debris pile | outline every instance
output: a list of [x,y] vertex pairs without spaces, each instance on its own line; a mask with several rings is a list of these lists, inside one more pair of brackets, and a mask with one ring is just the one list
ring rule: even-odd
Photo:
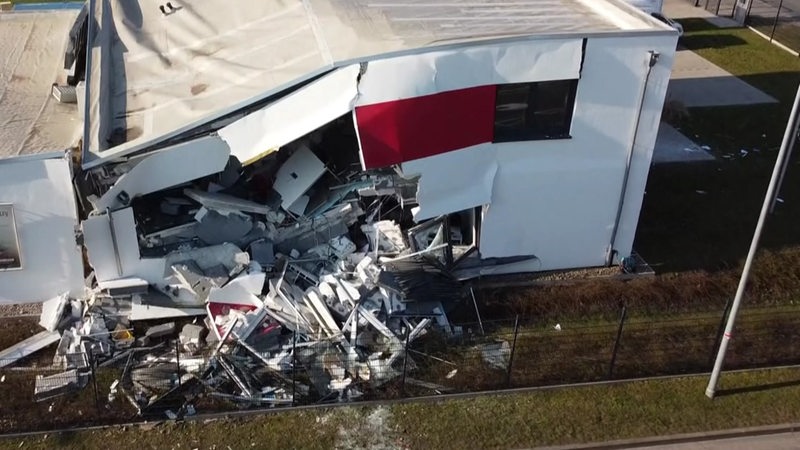
[[447,335],[461,332],[449,323],[447,314],[463,297],[464,291],[453,271],[457,260],[467,261],[472,243],[469,219],[474,210],[414,223],[416,182],[393,170],[361,172],[355,160],[324,163],[304,142],[292,148],[282,149],[243,169],[232,157],[222,171],[161,190],[133,192],[118,186],[138,186],[130,177],[143,175],[128,163],[92,172],[81,181],[90,194],[85,198],[94,208],[82,225],[91,271],[83,299],[61,296],[44,303],[41,322],[50,343],[58,342],[53,364],[64,372],[37,380],[35,398],[40,401],[84,387],[93,367],[122,367],[122,376],[111,385],[108,399],[125,398],[142,414],[157,412],[168,416],[195,411],[192,399],[201,394],[247,406],[291,405],[303,397],[333,401],[351,401],[401,375],[404,365],[415,365],[405,354],[406,347],[434,327]]

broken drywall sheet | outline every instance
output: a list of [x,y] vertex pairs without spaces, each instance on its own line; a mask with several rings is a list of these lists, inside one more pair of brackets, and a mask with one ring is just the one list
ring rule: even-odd
[[66,293],[46,301],[42,303],[42,311],[40,317],[39,325],[40,325],[50,332],[55,331],[63,315],[65,308],[69,301],[68,294]]
[[491,203],[494,189],[494,182],[499,170],[494,147],[486,143],[469,148],[403,163],[402,170],[407,176],[420,175],[417,194],[418,209],[414,210],[414,220],[419,221]]
[[[280,168],[277,173],[275,181],[272,188],[281,195],[281,206],[286,210],[298,209],[291,207],[300,200],[303,195],[325,172],[325,165],[307,146],[303,145],[293,154],[289,158]],[[305,209],[305,205],[302,205],[301,212],[297,215],[301,215]],[[307,204],[308,200],[304,202]]]
[[232,154],[244,165],[254,162],[280,147],[305,135],[342,116],[352,110],[357,94],[357,80],[360,69],[360,65],[352,65],[338,69],[291,94],[272,103],[260,110],[252,113],[219,130],[218,135],[229,144]]
[[583,44],[582,39],[539,40],[535,46],[525,41],[424,53],[371,61],[359,84],[359,95],[357,106],[367,105],[474,87],[511,83],[575,79],[579,78]]
[[18,360],[59,341],[62,335],[57,331],[43,331],[8,348],[0,351],[0,368],[10,365]]
[[229,160],[229,149],[227,144],[217,136],[209,136],[176,145],[146,156],[127,173],[123,174],[111,188],[94,204],[95,210],[102,212],[109,208],[113,210],[127,206],[136,197],[186,183],[190,181],[222,171]]
[[206,192],[195,189],[188,188],[183,191],[186,196],[196,201],[208,209],[223,212],[237,212],[258,214],[268,216],[274,212],[268,206],[222,193],[214,192]]
[[151,283],[162,282],[164,273],[164,260],[160,258],[141,259],[135,221],[132,208],[126,208],[111,213],[90,217],[82,223],[85,244],[88,254],[89,263],[95,271],[97,281],[102,282],[129,277],[139,277]]

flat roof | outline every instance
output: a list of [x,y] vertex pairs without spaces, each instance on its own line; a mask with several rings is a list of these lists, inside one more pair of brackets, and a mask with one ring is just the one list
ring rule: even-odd
[[89,77],[89,135],[84,144],[92,151],[84,154],[84,166],[94,166],[103,160],[136,151],[219,117],[341,65],[406,53],[421,53],[435,47],[459,46],[468,43],[542,38],[552,36],[584,36],[609,33],[666,32],[670,29],[618,0],[235,0],[174,1],[175,10],[160,11],[161,0],[92,1],[97,25]]
[[0,158],[43,152],[63,151],[75,145],[81,136],[80,121],[75,104],[60,104],[51,95],[52,83],[65,83],[64,56],[68,32],[77,14],[74,10],[55,12],[18,13],[8,12],[0,13]]

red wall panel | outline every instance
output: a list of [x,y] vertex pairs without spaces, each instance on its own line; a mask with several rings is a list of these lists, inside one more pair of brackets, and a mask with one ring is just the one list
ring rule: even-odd
[[496,86],[482,86],[399,100],[356,107],[355,114],[364,162],[367,169],[383,167],[493,141]]

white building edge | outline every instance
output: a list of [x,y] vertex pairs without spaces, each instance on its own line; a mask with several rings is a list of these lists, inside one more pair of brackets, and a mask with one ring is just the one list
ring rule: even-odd
[[[677,32],[618,0],[389,1],[343,0],[266,1],[262,0],[171,2],[178,8],[161,12],[159,1],[91,0],[84,108],[85,128],[81,168],[73,171],[71,158],[58,154],[0,161],[0,209],[14,212],[0,224],[0,243],[12,252],[0,274],[0,303],[41,301],[65,292],[78,297],[84,289],[82,248],[100,283],[137,277],[152,283],[163,281],[171,256],[146,257],[131,202],[138,198],[223,171],[231,155],[248,168],[289,148],[299,155],[297,140],[332,122],[348,124],[357,136],[352,154],[364,171],[393,171],[406,177],[419,176],[413,220],[420,221],[454,213],[468,218],[473,233],[469,239],[482,259],[504,261],[476,273],[507,273],[591,267],[616,263],[631,252],[677,39]],[[282,181],[283,210],[310,213],[302,202],[304,170],[315,172],[315,161],[298,157],[292,179]],[[92,216],[80,223],[78,211],[80,205]]]

